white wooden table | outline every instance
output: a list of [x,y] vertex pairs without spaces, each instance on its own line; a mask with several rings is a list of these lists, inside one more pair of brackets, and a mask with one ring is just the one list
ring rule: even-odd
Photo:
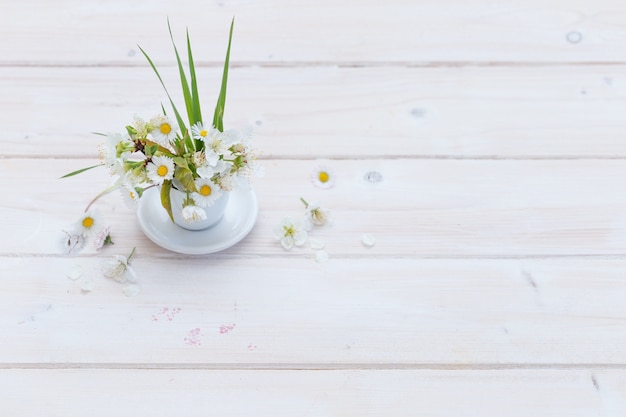
[[[626,416],[626,2],[615,0],[525,1],[452,0],[336,1],[159,1],[26,0],[3,2],[0,17],[0,318],[0,410],[2,416],[580,416]],[[61,174],[98,162],[96,132],[122,131],[135,113],[151,116],[166,97],[136,45],[150,52],[169,84],[178,86],[165,22],[168,15],[179,46],[189,26],[207,110],[216,99],[230,18],[236,18],[225,123],[234,128],[253,127],[267,175],[253,182],[260,205],[258,224],[244,241],[226,251],[206,256],[184,256],[162,249],[143,236],[135,216],[114,192],[96,203],[112,227],[115,245],[66,257],[61,247],[62,231],[78,218],[88,200],[111,180],[103,169],[60,181]],[[313,230],[312,237],[325,241],[330,260],[318,264],[309,245],[285,252],[271,233],[282,218],[302,213],[299,197],[320,201],[333,212],[333,225]],[[101,263],[113,255],[127,255],[133,247],[141,294],[125,298],[120,285],[100,275]],[[322,161],[336,172],[336,185],[327,191],[313,186],[308,176]],[[362,234],[375,236],[373,248],[362,245]],[[77,280],[67,279],[77,268],[84,272]],[[90,293],[80,288],[91,281]]]

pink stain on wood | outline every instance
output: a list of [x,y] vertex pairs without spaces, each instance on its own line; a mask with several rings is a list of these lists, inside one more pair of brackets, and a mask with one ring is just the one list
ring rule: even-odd
[[174,317],[181,312],[181,308],[177,307],[172,308],[164,307],[156,313],[152,315],[152,321],[173,321]]
[[226,334],[233,330],[236,326],[236,324],[231,324],[233,325],[221,325],[219,329],[221,335],[222,334]]
[[187,336],[186,338],[185,336],[184,342],[188,345],[194,346],[198,346],[201,345],[201,336],[202,336],[200,328],[195,328],[191,330],[190,330]]

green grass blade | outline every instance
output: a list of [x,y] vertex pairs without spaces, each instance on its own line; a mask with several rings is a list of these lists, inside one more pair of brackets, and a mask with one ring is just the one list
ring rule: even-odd
[[61,177],[59,178],[61,179],[63,178],[67,178],[81,173],[97,167],[104,166],[104,164],[100,164],[96,165],[85,168],[80,169],[67,174]]
[[174,40],[169,21],[168,18],[168,28],[171,40],[176,56],[184,99],[190,126],[194,124],[194,112],[192,99],[190,90],[186,75],[176,46]]
[[184,122],[173,101],[159,73],[156,67],[145,51],[139,46],[138,47],[149,63],[156,75],[164,89],[167,95],[174,112],[182,134],[184,135],[186,133],[187,129]]
[[224,68],[220,92],[214,114],[213,125],[220,131],[224,131],[223,122],[223,117],[225,105],[226,97],[226,91],[228,75],[229,64],[231,44],[234,22],[234,18],[232,19],[230,30],[229,39]]
[[192,125],[203,120],[202,119],[200,104],[200,100],[198,92],[197,81],[194,62],[192,52],[190,41],[189,33],[187,30],[187,41],[188,57],[190,73],[191,83],[192,108],[193,110],[193,120]]

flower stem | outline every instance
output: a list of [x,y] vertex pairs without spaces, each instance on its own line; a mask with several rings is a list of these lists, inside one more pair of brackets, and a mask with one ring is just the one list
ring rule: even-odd
[[104,190],[91,200],[85,209],[85,212],[87,212],[91,206],[96,201],[101,197],[105,195],[118,188],[119,184],[117,183]]
[[301,197],[300,199],[304,204],[306,209],[307,208],[308,208],[309,205],[308,202]]
[[136,250],[136,246],[135,248],[134,246],[131,252],[127,258],[127,263],[130,264],[130,261],[134,254]]

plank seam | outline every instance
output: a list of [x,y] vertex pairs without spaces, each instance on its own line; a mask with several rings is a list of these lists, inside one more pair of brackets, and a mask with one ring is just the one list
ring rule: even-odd
[[[355,160],[359,161],[370,160],[454,160],[481,161],[485,160],[500,161],[569,161],[618,160],[626,160],[626,155],[516,155],[509,155],[505,156],[497,155],[407,155],[339,155],[330,156],[308,155],[267,155],[257,158],[264,161],[282,160],[334,160],[338,161],[349,160]],[[11,155],[0,155],[0,160],[17,160],[21,159],[38,160],[98,160],[98,155],[39,155],[13,154]]]
[[[407,254],[384,254],[368,253],[367,258],[371,259],[426,260],[536,260],[574,259],[597,260],[626,260],[626,253],[610,254],[536,254],[516,255],[512,254],[462,255],[438,254],[423,255]],[[235,260],[244,259],[290,259],[295,260],[310,259],[311,255],[293,253],[285,254],[273,252],[259,252],[251,254],[220,254],[198,255],[185,255],[176,253],[160,255],[152,255],[148,256],[139,254],[133,257],[137,259],[143,258],[148,259],[170,259],[174,258],[179,260],[192,259],[200,260],[205,259],[231,259]],[[101,255],[96,253],[71,256],[61,253],[57,254],[53,253],[0,253],[0,259],[5,258],[15,259],[19,258],[30,259],[62,258],[75,259],[101,259]],[[332,260],[348,260],[363,259],[363,254],[340,254],[332,253]]]
[[329,363],[174,363],[0,363],[0,370],[70,370],[74,369],[89,370],[184,370],[211,371],[316,371],[369,370],[375,371],[398,370],[430,370],[453,371],[492,371],[515,370],[626,370],[626,363],[543,363],[535,364],[513,363],[479,363],[475,364],[421,363],[348,363],[341,364]]
[[[408,68],[476,68],[509,67],[518,68],[576,66],[592,67],[609,66],[621,66],[626,65],[626,61],[496,61],[347,61],[343,62],[329,61],[230,61],[230,68],[302,68],[306,67],[355,68],[403,67]],[[26,61],[6,61],[0,63],[0,67],[55,68],[123,68],[148,67],[148,63],[138,62],[113,61],[105,62],[67,62],[45,61],[38,62]],[[216,61],[201,61],[195,63],[196,68],[221,68],[224,63]],[[176,63],[167,61],[155,63],[161,68],[176,67]]]

